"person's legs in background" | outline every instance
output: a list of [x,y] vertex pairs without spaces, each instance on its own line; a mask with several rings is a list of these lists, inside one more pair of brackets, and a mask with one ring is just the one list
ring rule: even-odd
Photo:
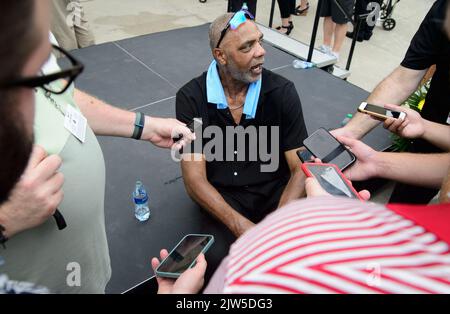
[[[372,36],[375,25],[369,26],[365,20],[362,25],[364,25],[364,30],[362,34],[364,40],[369,40],[371,37]],[[369,1],[365,0],[367,1],[365,13],[369,13],[371,12],[367,10],[367,4],[371,2],[375,2],[379,4],[381,7],[382,1],[383,0],[375,0]]]
[[[381,5],[382,1],[383,0],[356,0],[355,5],[355,18],[356,20],[356,16],[363,14],[370,13],[370,11],[366,9],[368,8],[367,7],[370,2],[375,2]],[[369,40],[373,33],[373,28],[374,30],[375,25],[370,26],[368,25],[366,20],[362,21],[360,30],[357,39],[360,43],[364,40]],[[351,32],[347,32],[346,36],[349,38],[353,38],[353,31]]]
[[74,31],[67,25],[66,19],[68,15],[67,6],[69,1],[55,0],[51,0],[51,31],[54,35],[59,45],[68,51],[73,50],[78,48],[77,42]]
[[294,27],[293,24],[291,16],[295,11],[295,0],[277,0],[280,11],[281,19],[281,26],[275,28],[281,33],[287,35],[289,35]]
[[[346,32],[348,27],[349,18],[344,14],[334,1],[332,1],[331,6],[331,18],[333,23],[335,23],[335,26],[333,34],[334,36],[334,40],[331,52],[331,56],[332,55],[339,59],[339,55],[344,41]],[[345,0],[341,2],[343,8],[347,13],[350,18],[353,14],[354,0]]]
[[318,50],[324,53],[329,54],[331,53],[332,38],[333,36],[335,25],[332,20],[331,15],[331,2],[334,0],[324,0],[322,3],[320,14],[321,17],[324,17],[323,28],[323,44],[318,47]]
[[348,27],[347,23],[343,24],[337,24],[335,25],[334,34],[334,43],[332,49],[332,54],[338,58],[339,60],[339,55],[343,44]]
[[293,14],[297,15],[298,16],[306,16],[309,8],[309,4],[308,0],[301,0],[299,5],[295,8],[295,12]]
[[[367,5],[369,1],[367,0],[356,0],[355,4],[355,8],[354,15],[356,20],[356,16],[363,14],[367,13],[366,12]],[[368,26],[366,22],[362,22],[361,27],[358,34],[357,41],[362,42],[364,38],[363,39],[363,35],[366,31],[366,27]],[[350,32],[345,33],[348,38],[353,38],[354,30]]]
[[323,38],[324,36],[323,42],[324,52],[328,54],[331,50],[333,36],[335,29],[336,24],[333,22],[331,16],[329,16],[324,18],[323,29]]
[[52,3],[51,30],[58,42],[60,46],[67,50],[82,48],[95,44],[94,37],[90,29],[81,4],[79,0],[76,1],[72,0],[53,0]]
[[83,8],[80,2],[78,2],[79,6],[80,14],[80,18],[79,23],[74,23],[74,26],[75,36],[77,40],[78,48],[82,48],[90,46],[95,44],[95,41],[94,36],[91,30]]

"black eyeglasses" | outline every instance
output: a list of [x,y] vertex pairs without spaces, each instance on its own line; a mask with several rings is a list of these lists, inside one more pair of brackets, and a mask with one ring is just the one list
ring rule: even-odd
[[233,30],[237,29],[242,23],[246,22],[247,18],[254,21],[254,17],[248,10],[242,9],[241,10],[236,12],[231,18],[228,22],[225,28],[222,30],[221,35],[218,42],[216,46],[218,49],[229,28]]
[[60,94],[64,93],[76,78],[84,69],[84,65],[62,48],[52,44],[53,51],[52,54],[57,53],[63,58],[60,63],[61,68],[57,72],[38,75],[39,76],[29,77],[17,78],[3,84],[0,84],[0,88],[5,88],[24,87],[33,88],[40,87],[49,92],[56,94]]

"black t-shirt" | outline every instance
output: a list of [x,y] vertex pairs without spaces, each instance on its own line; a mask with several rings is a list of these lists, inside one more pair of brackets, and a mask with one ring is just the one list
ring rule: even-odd
[[447,120],[450,110],[450,42],[444,29],[444,25],[445,15],[447,11],[447,5],[445,0],[438,0],[434,4],[426,16],[412,40],[409,48],[401,65],[407,68],[417,70],[424,70],[436,63],[436,71],[432,79],[430,89],[427,95],[424,107],[421,113],[423,118],[439,123],[445,124]]
[[[198,136],[196,141],[200,140],[204,143],[196,147],[202,147],[207,159],[206,166],[208,180],[224,197],[236,209],[254,221],[258,221],[277,206],[280,196],[290,176],[290,171],[283,152],[302,147],[303,141],[307,136],[300,100],[294,85],[288,80],[274,73],[264,69],[262,75],[262,84],[255,119],[247,119],[243,113],[239,126],[248,131],[249,127],[257,130],[257,141],[252,142],[247,135],[245,139],[245,145],[239,145],[238,140],[234,136],[234,146],[231,141],[231,133],[227,133],[227,127],[237,127],[229,109],[217,109],[217,104],[207,103],[206,84],[206,72],[189,82],[178,91],[176,98],[176,118],[186,124],[194,118],[202,118],[203,124],[203,131],[209,126],[214,126],[219,129],[223,135],[223,160],[208,160],[210,151],[217,152],[209,148],[214,137],[204,135],[201,140]],[[278,166],[276,171],[270,172],[261,171],[261,165],[270,165],[274,158],[278,158]],[[271,155],[272,161],[258,153],[252,157],[250,153],[251,148],[253,152],[261,150]],[[237,161],[238,154],[242,153],[245,146],[245,161]],[[272,144],[278,150],[277,154],[271,151]],[[195,150],[196,144],[192,144],[191,152],[200,152]],[[271,127],[278,127],[278,136],[276,131]],[[266,132],[261,131],[265,127]],[[276,142],[272,143],[272,137]]]

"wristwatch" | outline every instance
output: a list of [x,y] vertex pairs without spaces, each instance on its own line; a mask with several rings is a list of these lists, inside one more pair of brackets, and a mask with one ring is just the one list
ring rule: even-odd
[[5,230],[5,229],[1,224],[0,226],[0,245],[2,245],[4,249],[6,249],[5,242],[9,240],[8,239],[3,233]]

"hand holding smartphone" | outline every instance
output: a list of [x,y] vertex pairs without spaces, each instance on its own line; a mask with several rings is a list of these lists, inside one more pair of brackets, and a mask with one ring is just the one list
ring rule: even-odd
[[[193,118],[186,126],[192,133],[195,133],[195,127],[199,126],[197,125],[202,125],[202,120],[197,118]],[[174,142],[177,142],[182,139],[183,135],[181,134],[179,134],[179,135],[172,138]]]
[[155,272],[158,277],[177,278],[185,271],[194,266],[197,258],[201,253],[205,253],[214,242],[214,238],[212,235],[202,234],[188,234],[183,238],[169,254],[159,265],[156,269]]
[[342,196],[354,199],[364,200],[359,194],[353,187],[351,183],[339,169],[336,165],[332,164],[316,163],[302,163],[302,169],[307,176],[315,178],[319,183],[322,188],[327,192],[332,195],[338,196]]
[[403,120],[405,119],[406,115],[404,112],[390,110],[386,109],[383,107],[371,104],[365,103],[367,102],[362,102],[358,109],[359,112],[370,115],[378,119],[385,120],[389,118],[393,118]]
[[[348,167],[356,161],[356,157],[329,132],[323,128],[320,128],[303,141],[304,145],[311,154],[320,159],[325,163],[329,163],[337,165],[340,170],[342,171]],[[306,158],[301,155],[299,150],[297,153],[301,159]]]

